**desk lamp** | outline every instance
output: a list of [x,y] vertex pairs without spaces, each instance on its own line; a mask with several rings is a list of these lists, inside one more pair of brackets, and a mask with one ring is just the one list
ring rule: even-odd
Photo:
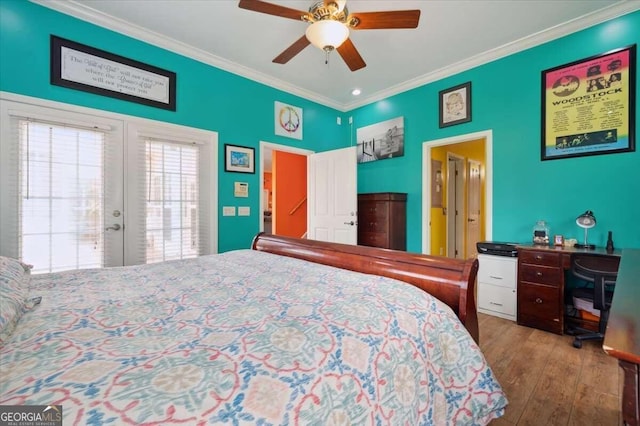
[[596,219],[592,211],[588,210],[576,218],[576,224],[580,227],[584,229],[584,244],[575,243],[574,247],[578,248],[591,250],[595,249],[595,244],[588,244],[587,237],[588,229],[594,227],[596,224]]

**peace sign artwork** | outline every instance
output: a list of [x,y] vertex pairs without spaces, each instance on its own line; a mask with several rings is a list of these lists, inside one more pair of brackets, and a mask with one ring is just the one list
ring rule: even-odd
[[276,101],[275,102],[275,134],[300,140],[302,139],[303,115],[303,109]]

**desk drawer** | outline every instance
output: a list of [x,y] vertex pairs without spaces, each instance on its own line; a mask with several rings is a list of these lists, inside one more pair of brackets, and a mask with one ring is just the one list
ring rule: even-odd
[[530,284],[520,282],[518,289],[517,320],[518,324],[550,331],[555,333],[562,334],[563,330],[563,320],[562,299],[559,293],[559,289],[542,285]]
[[514,289],[516,288],[517,266],[517,259],[515,258],[503,257],[481,254],[477,256],[479,261],[478,283],[486,283],[509,288]]
[[501,313],[514,318],[516,314],[516,306],[517,302],[516,297],[516,292],[515,288],[506,288],[506,287],[483,283],[478,283],[478,308]]
[[561,261],[561,253],[523,249],[518,251],[518,258],[521,263],[526,263],[530,264],[547,266],[558,267],[560,268],[562,266]]
[[564,281],[564,270],[559,267],[552,267],[533,265],[520,263],[518,267],[519,269],[519,277],[520,281],[527,281],[533,283],[544,284],[557,287],[560,287]]

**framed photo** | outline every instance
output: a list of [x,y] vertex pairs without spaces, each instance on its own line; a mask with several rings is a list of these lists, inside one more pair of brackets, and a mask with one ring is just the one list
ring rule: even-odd
[[561,235],[554,235],[554,246],[563,246],[564,244],[564,237]]
[[356,133],[357,143],[357,162],[361,163],[400,157],[404,155],[404,117],[398,117],[393,119],[363,127],[357,129]]
[[542,86],[541,160],[545,160],[593,155],[635,151],[635,102],[636,68],[636,44],[542,71]]
[[52,35],[50,39],[51,56],[50,83],[55,85],[120,99],[174,111],[176,110],[176,73],[166,70],[91,47]]
[[230,172],[251,173],[255,173],[254,148],[225,144],[225,171]]
[[471,82],[468,82],[439,92],[439,127],[442,128],[471,121]]

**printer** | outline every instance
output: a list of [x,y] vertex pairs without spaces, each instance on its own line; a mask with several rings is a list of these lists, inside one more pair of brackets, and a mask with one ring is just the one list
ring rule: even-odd
[[484,254],[493,255],[509,257],[517,257],[517,248],[515,243],[499,242],[483,241],[476,243],[478,254]]

